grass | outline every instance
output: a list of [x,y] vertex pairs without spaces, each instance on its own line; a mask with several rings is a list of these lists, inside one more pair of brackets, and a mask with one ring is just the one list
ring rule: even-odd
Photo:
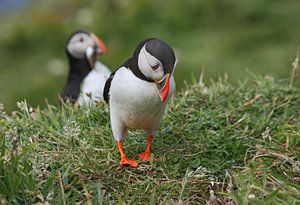
[[[292,86],[285,80],[279,80],[268,77],[253,77],[249,80],[235,85],[222,78],[207,85],[201,81],[182,90],[173,98],[153,145],[153,154],[159,158],[148,163],[141,162],[137,169],[119,166],[119,154],[112,136],[109,120],[107,105],[101,104],[90,109],[78,109],[69,105],[59,106],[49,105],[42,109],[33,109],[24,101],[18,103],[19,110],[8,116],[0,107],[0,204],[31,204],[35,203],[70,204],[211,204],[219,202],[225,204],[300,204],[300,194],[300,90]],[[144,132],[132,131],[126,140],[125,149],[130,158],[137,158],[136,154],[144,150],[145,144]]]
[[46,1],[30,0],[28,5],[7,15],[2,15],[0,19],[0,100],[9,111],[17,109],[15,102],[25,99],[34,107],[44,105],[44,99],[47,98],[51,104],[55,103],[58,95],[62,90],[67,77],[68,67],[65,51],[65,44],[71,33],[79,29],[85,29],[93,31],[103,39],[109,49],[107,55],[101,56],[100,60],[113,70],[117,68],[130,56],[140,40],[151,37],[158,37],[169,43],[175,50],[178,60],[175,76],[178,87],[183,88],[185,80],[190,83],[192,74],[199,77],[202,67],[207,78],[215,78],[227,72],[231,82],[235,83],[237,78],[245,80],[248,76],[245,70],[264,75],[271,75],[277,78],[287,78],[290,73],[290,64],[300,44],[299,10],[300,0],[280,1],[242,0],[238,1],[228,0],[206,0],[202,1],[192,0],[185,1],[179,0],[147,0],[143,1],[137,0],[124,1],[114,0],[83,1],[79,0],[58,0]]

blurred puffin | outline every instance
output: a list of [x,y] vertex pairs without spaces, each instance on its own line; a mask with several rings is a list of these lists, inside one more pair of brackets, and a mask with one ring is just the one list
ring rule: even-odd
[[72,34],[67,43],[66,50],[67,55],[69,62],[69,70],[68,79],[64,89],[61,95],[62,99],[65,101],[69,100],[70,102],[75,103],[81,105],[90,105],[97,101],[103,100],[103,92],[104,86],[106,81],[110,75],[111,71],[103,64],[96,59],[98,55],[106,54],[107,50],[105,45],[101,39],[94,34],[90,32],[84,31],[77,31]]
[[168,100],[175,90],[175,83],[173,74],[176,63],[176,58],[173,50],[167,43],[155,38],[151,38],[143,41],[138,45],[132,57],[127,60],[121,67],[111,74],[105,85],[104,92],[104,98],[106,102],[110,104],[110,116],[112,129],[121,157],[120,165],[138,166],[138,160],[129,160],[126,155],[123,148],[123,141],[127,133],[128,129],[144,129],[147,135],[147,146],[144,152],[138,155],[141,159],[149,161],[151,153],[150,150],[153,137],[160,125],[165,109]]

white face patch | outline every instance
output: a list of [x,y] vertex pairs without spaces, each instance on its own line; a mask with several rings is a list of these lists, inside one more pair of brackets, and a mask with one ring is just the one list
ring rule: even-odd
[[95,43],[92,38],[92,37],[85,33],[77,33],[71,38],[67,46],[67,49],[72,56],[79,59],[83,59],[84,58],[86,54],[87,48],[96,46],[95,45]]
[[[149,53],[145,48],[145,44],[142,49],[140,51],[138,58],[138,65],[141,72],[147,77],[155,81],[158,81],[162,79],[164,75],[163,66],[161,62],[156,58]],[[155,69],[151,68],[154,67]]]

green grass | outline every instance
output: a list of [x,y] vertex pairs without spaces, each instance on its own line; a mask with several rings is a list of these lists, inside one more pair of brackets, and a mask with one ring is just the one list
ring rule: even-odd
[[22,10],[16,11],[6,16],[0,16],[0,100],[10,112],[16,109],[15,102],[25,99],[33,106],[43,106],[45,97],[53,104],[57,99],[57,94],[62,91],[67,76],[68,66],[65,53],[65,45],[68,38],[74,30],[83,29],[91,30],[101,37],[107,45],[108,53],[99,59],[115,71],[133,52],[138,43],[145,38],[156,37],[163,39],[175,48],[178,59],[178,63],[175,76],[178,87],[184,88],[184,81],[191,82],[192,73],[198,77],[203,68],[208,79],[215,78],[226,73],[230,76],[229,81],[235,83],[237,79],[243,80],[248,77],[246,70],[264,75],[269,75],[279,78],[287,78],[290,73],[290,64],[295,55],[300,44],[299,10],[300,4],[299,0],[282,1],[278,0],[238,0],[189,0],[185,1],[179,0],[129,0],[109,0],[86,1],[78,0],[60,0],[44,1],[32,0],[30,4]]
[[[247,81],[234,85],[223,79],[206,84],[201,81],[178,92],[171,102],[169,108],[154,142],[152,152],[159,158],[149,163],[141,162],[137,169],[119,166],[119,154],[112,136],[109,120],[107,105],[101,104],[90,109],[78,109],[69,105],[61,106],[48,105],[46,108],[33,110],[24,102],[18,104],[19,110],[8,117],[0,108],[0,204],[32,204],[38,202],[56,204],[73,204],[77,202],[84,204],[203,204],[217,202],[235,202],[241,204],[300,204],[300,187],[299,183],[300,165],[300,89],[289,86],[287,81],[260,77],[254,77]],[[134,130],[125,141],[125,150],[130,158],[137,158],[136,154],[144,150],[145,144],[145,134]]]

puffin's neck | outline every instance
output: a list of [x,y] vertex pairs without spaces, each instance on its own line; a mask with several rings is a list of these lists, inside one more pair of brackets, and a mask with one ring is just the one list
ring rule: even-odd
[[75,73],[71,73],[71,71],[68,76],[68,79],[64,89],[61,95],[62,97],[65,101],[69,99],[73,104],[77,99],[79,97],[80,91],[80,86],[82,79],[81,81],[80,76]]
[[150,79],[143,74],[140,70],[138,66],[138,63],[137,58],[139,57],[134,56],[133,57],[129,59],[125,62],[123,66],[131,70],[135,76],[142,80],[149,82],[155,82],[151,79]]
[[68,79],[65,87],[61,95],[64,100],[70,99],[71,102],[75,102],[79,96],[80,92],[80,86],[83,80],[88,74],[91,70],[92,69],[86,59],[76,59],[73,57],[67,52],[69,61],[69,70]]
[[141,50],[144,45],[149,41],[155,39],[153,38],[150,38],[146,39],[139,44],[134,52],[133,56],[126,61],[123,65],[125,67],[131,70],[135,76],[145,81],[150,82],[155,82],[151,79],[150,79],[144,75],[141,71],[138,66],[138,57]]
[[75,58],[68,53],[69,64],[69,68],[70,74],[75,74],[80,77],[81,80],[83,80],[88,74],[92,69],[89,63],[88,62],[87,58],[79,59]]

